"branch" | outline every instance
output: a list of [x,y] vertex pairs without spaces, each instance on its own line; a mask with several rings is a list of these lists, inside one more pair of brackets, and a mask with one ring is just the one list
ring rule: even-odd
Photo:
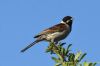
[[[68,48],[65,48],[62,46],[66,44],[64,43],[60,43],[57,45],[53,43],[50,42],[50,44],[46,50],[46,52],[49,52],[52,56],[52,54],[56,54],[57,55],[57,59],[56,57],[52,57],[52,59],[56,62],[55,66],[95,66],[96,64],[97,63],[92,63],[84,62],[84,65],[78,63],[86,56],[86,53],[82,54],[82,52],[81,51],[75,54],[76,53],[71,53],[70,50],[70,46],[71,48],[72,44],[70,44],[66,47]],[[87,64],[89,65],[86,65]]]

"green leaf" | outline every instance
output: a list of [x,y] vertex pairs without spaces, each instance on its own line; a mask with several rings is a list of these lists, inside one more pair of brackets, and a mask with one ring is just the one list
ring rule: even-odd
[[66,50],[65,51],[65,55],[68,56],[68,54],[70,50],[69,50],[72,45],[73,44],[69,44]]
[[59,44],[58,47],[59,52],[60,52],[62,48]]
[[75,62],[64,62],[63,61],[62,66],[75,66],[77,65],[73,63]]
[[88,62],[84,62],[84,66],[89,66],[89,63]]
[[89,63],[89,66],[95,66],[97,64],[95,63]]
[[73,54],[75,53],[70,53],[68,59],[69,62],[74,62],[75,55]]
[[61,62],[60,61],[60,60],[54,57],[51,58],[57,63]]
[[93,66],[94,66],[98,63],[93,63]]
[[54,66],[60,66],[61,64],[62,63],[58,63]]
[[62,48],[62,46],[66,44],[67,43],[61,43],[59,44]]
[[89,66],[93,66],[93,63],[89,63]]
[[88,54],[86,53],[84,53],[79,60],[80,61]]
[[68,55],[70,51],[71,50],[65,50],[65,54],[67,58],[68,56]]
[[63,48],[61,48],[61,54],[64,55],[65,55],[65,49]]
[[79,66],[82,66],[82,64],[79,64]]
[[69,44],[67,48],[68,51],[69,49],[72,45],[73,44]]
[[82,54],[81,50],[80,52],[79,52],[75,55],[75,59],[73,59],[77,62]]

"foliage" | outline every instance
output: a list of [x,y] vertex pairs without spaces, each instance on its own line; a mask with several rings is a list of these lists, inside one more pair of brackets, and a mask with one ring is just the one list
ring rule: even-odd
[[65,47],[64,49],[63,45],[65,45],[65,43],[60,43],[57,45],[53,44],[55,43],[50,43],[50,44],[46,50],[46,52],[49,52],[50,54],[54,54],[58,56],[59,57],[52,57],[52,58],[55,62],[56,63],[55,66],[95,66],[96,64],[97,63],[92,63],[84,62],[82,65],[80,62],[86,55],[86,53],[82,53],[81,51],[76,53],[76,54],[69,51],[71,51],[70,48],[72,45],[73,44],[69,44],[66,49]]

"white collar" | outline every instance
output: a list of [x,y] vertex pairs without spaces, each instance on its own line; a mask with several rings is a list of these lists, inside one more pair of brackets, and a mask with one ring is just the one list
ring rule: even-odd
[[66,23],[62,21],[59,23],[65,24],[66,24]]

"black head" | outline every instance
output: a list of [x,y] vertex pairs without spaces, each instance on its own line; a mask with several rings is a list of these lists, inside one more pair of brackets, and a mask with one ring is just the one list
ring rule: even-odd
[[72,17],[70,16],[65,16],[62,20],[62,21],[71,26],[72,24]]
[[62,20],[62,21],[67,23],[68,22],[72,20],[72,17],[70,16],[65,16]]

